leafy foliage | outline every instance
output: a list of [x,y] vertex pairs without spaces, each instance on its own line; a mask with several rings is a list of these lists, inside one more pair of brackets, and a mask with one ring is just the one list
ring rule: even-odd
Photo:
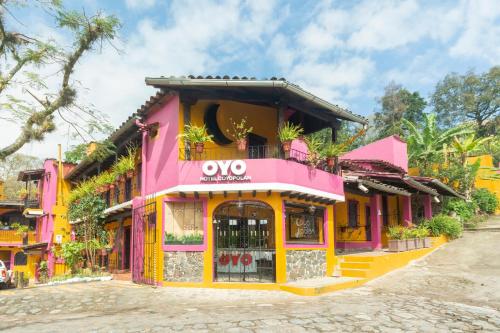
[[490,214],[494,214],[499,204],[499,200],[495,194],[483,188],[484,189],[479,189],[475,190],[472,194],[472,198],[475,203],[479,209],[483,213]]
[[377,131],[377,137],[378,139],[393,135],[404,136],[404,128],[402,120],[405,119],[415,124],[423,123],[424,117],[423,111],[428,103],[422,98],[418,92],[411,92],[401,86],[391,82],[389,85],[385,87],[385,93],[379,101],[381,107],[380,111],[375,113],[374,124]]
[[178,135],[178,138],[183,138],[187,141],[192,144],[211,142],[213,137],[212,135],[207,134],[206,126],[204,125],[200,127],[201,126],[191,125],[185,125],[184,131],[185,132]]
[[247,118],[245,117],[241,119],[239,123],[234,121],[231,117],[230,120],[232,128],[231,130],[228,129],[226,130],[236,141],[246,139],[249,133],[253,131],[253,127],[247,125]]
[[450,216],[440,214],[435,216],[431,219],[424,222],[425,227],[429,230],[432,236],[437,236],[444,235],[451,239],[455,239],[461,236],[463,229],[462,224],[456,219]]
[[454,126],[469,121],[473,121],[477,126],[477,131],[480,136],[485,136],[487,133],[487,129],[484,125],[489,121],[498,116],[500,111],[500,66],[494,66],[488,72],[481,74],[476,74],[473,72],[469,72],[463,75],[453,73],[448,75],[441,81],[437,85],[434,93],[432,96],[432,104],[436,113],[439,117],[439,125],[444,128]]
[[285,122],[278,130],[278,137],[281,142],[284,142],[293,140],[298,138],[303,132],[303,128],[298,125],[295,125],[289,122]]
[[24,188],[25,184],[16,180],[20,171],[37,169],[42,167],[43,161],[37,157],[21,154],[14,154],[9,156],[4,160],[0,162],[0,178],[4,183],[4,199],[18,199],[20,191]]
[[445,201],[443,205],[443,213],[448,213],[446,214],[455,213],[459,217],[462,222],[470,220],[476,213],[477,206],[475,202],[467,202],[461,199],[457,198],[452,198]]
[[82,262],[83,258],[83,251],[85,247],[84,243],[75,241],[70,242],[62,243],[60,251],[55,251],[57,255],[63,258],[65,262],[70,268],[72,273],[76,273],[78,269],[78,265]]
[[[33,31],[9,31],[11,26],[28,27],[33,26],[24,22],[20,22],[11,15],[16,6],[28,4],[37,7],[32,2],[2,1],[0,5],[0,55],[4,61],[0,78],[0,105],[3,111],[1,119],[20,125],[19,133],[13,141],[0,149],[0,159],[4,159],[16,152],[29,142],[43,140],[46,134],[54,131],[56,127],[56,115],[71,126],[74,133],[82,137],[84,133],[90,137],[95,130],[105,132],[110,128],[104,115],[91,108],[77,103],[78,87],[71,79],[79,61],[87,53],[115,38],[119,23],[117,18],[99,13],[89,16],[82,12],[69,11],[62,7],[61,1],[39,1],[41,10],[48,12],[60,29],[69,31],[73,38],[73,44],[69,49],[58,45],[51,39],[43,40],[37,38]],[[48,71],[55,73],[49,77],[58,81],[57,88],[49,88],[46,76],[40,74]],[[21,24],[11,24],[10,19],[14,20]]]

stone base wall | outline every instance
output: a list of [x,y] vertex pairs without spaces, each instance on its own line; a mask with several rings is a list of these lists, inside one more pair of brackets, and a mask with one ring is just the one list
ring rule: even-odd
[[163,276],[165,281],[178,282],[203,282],[204,252],[185,252],[177,251],[175,252],[164,252],[164,269]]
[[288,250],[286,253],[286,264],[287,282],[326,276],[326,251],[320,250]]

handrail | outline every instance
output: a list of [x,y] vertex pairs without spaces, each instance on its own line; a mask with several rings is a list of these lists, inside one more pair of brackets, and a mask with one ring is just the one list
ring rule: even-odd
[[[17,230],[0,230],[0,244],[2,243],[15,244],[23,244],[23,235],[18,233]],[[27,233],[28,243],[35,243],[36,241],[36,232],[32,231],[28,231]]]

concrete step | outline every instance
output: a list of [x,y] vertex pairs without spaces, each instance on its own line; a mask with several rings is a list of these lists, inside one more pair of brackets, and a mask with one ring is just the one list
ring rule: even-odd
[[370,272],[369,270],[361,269],[355,269],[351,268],[353,269],[341,269],[341,276],[344,277],[363,278],[367,278],[370,276]]
[[341,262],[340,264],[340,268],[343,269],[369,269],[372,267],[372,263],[370,262],[352,262],[349,261],[345,262]]
[[345,256],[341,256],[340,259],[343,262],[373,262],[376,260],[377,256],[362,256],[349,255]]

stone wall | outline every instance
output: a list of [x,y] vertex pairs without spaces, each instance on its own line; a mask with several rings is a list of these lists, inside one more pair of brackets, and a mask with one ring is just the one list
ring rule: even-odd
[[326,251],[320,250],[288,250],[286,253],[286,266],[287,280],[288,282],[306,279],[321,277],[326,276]]
[[203,282],[204,252],[185,252],[177,251],[175,252],[164,252],[164,269],[163,276],[165,281],[178,282]]

